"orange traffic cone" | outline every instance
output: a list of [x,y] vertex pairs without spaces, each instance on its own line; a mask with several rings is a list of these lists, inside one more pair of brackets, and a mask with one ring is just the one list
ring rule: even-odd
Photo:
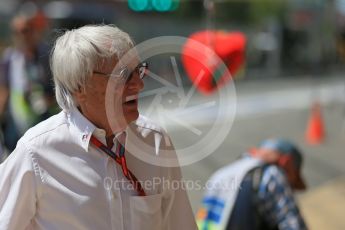
[[324,130],[324,126],[321,112],[321,108],[320,104],[316,102],[312,107],[310,116],[305,136],[307,143],[314,145],[319,144],[321,144],[324,139],[325,135]]

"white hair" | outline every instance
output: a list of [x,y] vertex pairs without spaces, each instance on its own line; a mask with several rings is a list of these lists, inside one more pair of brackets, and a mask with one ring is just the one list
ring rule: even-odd
[[56,99],[58,104],[63,110],[67,111],[77,106],[72,94],[85,85],[87,79],[91,77],[94,69],[98,63],[105,59],[109,59],[115,56],[118,60],[135,45],[129,35],[113,25],[88,25],[69,31],[67,31],[57,39],[51,54],[51,68],[54,79]]

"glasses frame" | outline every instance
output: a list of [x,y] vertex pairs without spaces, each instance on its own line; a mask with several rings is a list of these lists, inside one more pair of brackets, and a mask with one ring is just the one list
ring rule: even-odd
[[141,62],[131,71],[126,67],[121,70],[120,73],[110,73],[108,74],[97,71],[93,71],[93,74],[97,74],[106,76],[110,78],[110,77],[114,77],[123,79],[126,82],[130,81],[130,80],[133,76],[134,72],[136,72],[139,76],[140,79],[144,79],[146,75],[148,68],[148,63],[146,62]]

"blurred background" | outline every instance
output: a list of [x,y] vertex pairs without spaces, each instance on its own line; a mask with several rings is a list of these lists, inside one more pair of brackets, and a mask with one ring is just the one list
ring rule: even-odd
[[[340,216],[345,210],[345,65],[345,0],[176,0],[90,0],[50,1],[0,0],[0,51],[3,52],[12,43],[11,19],[20,10],[40,15],[38,20],[42,27],[43,41],[48,47],[52,47],[55,38],[65,29],[70,29],[92,23],[112,23],[129,33],[137,44],[159,36],[178,36],[189,37],[196,32],[207,30],[228,32],[239,31],[245,35],[246,41],[244,60],[239,71],[233,73],[234,81],[227,84],[235,84],[237,97],[237,113],[232,127],[224,141],[213,154],[196,163],[183,167],[183,173],[186,180],[200,180],[203,184],[215,170],[230,163],[249,148],[257,145],[266,138],[275,137],[288,138],[299,145],[305,156],[303,172],[310,188],[298,197],[302,212],[311,229],[345,229],[345,220]],[[175,75],[170,58],[152,57],[150,68],[158,75],[169,80]],[[180,73],[181,86],[187,90],[194,86],[187,73],[181,56],[175,55],[177,68]],[[176,137],[176,145],[183,146],[196,139],[181,127],[171,124]],[[190,190],[189,195],[195,213],[198,208],[203,194],[202,190]],[[205,94],[197,88],[192,100],[206,102],[216,97],[217,92]],[[211,111],[207,111],[208,116],[204,116],[195,126],[202,130],[213,121],[214,115]],[[154,82],[147,81],[146,89],[154,88]],[[148,103],[146,97],[140,107],[144,109]]]

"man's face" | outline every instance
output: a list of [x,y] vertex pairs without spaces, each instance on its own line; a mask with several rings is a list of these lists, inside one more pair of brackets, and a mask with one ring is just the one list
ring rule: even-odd
[[[117,79],[111,79],[106,75],[112,73],[117,63],[117,58],[112,58],[112,59],[101,63],[95,68],[91,78],[87,82],[85,87],[80,94],[76,96],[82,112],[88,119],[98,127],[106,130],[108,134],[122,130],[131,122],[137,119],[139,115],[138,108],[138,94],[143,88],[143,82],[135,71],[129,81],[124,84]],[[106,102],[112,102],[107,104],[107,106],[112,106],[114,113],[114,117],[109,120],[107,114]],[[113,93],[107,93],[107,87],[114,87]],[[115,120],[116,125],[109,123],[112,122],[113,124]],[[111,99],[107,98],[105,97],[112,97]]]
[[19,48],[26,50],[32,50],[36,46],[38,39],[38,35],[32,23],[29,19],[23,18],[18,18],[13,21],[12,26],[15,42]]

